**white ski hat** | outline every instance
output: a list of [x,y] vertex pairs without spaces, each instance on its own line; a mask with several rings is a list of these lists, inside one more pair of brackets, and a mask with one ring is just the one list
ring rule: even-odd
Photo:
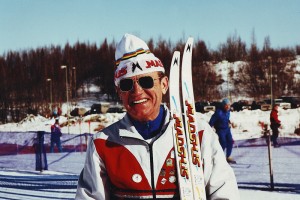
[[149,48],[145,42],[139,38],[133,35],[129,34],[125,34],[121,40],[118,44],[116,48],[115,57],[116,63],[116,67],[114,79],[115,84],[117,87],[121,79],[130,77],[146,73],[157,71],[165,72],[162,62],[150,52]]

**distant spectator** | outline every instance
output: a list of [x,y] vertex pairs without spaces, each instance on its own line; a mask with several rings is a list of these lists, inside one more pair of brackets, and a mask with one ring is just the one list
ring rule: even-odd
[[54,145],[55,143],[57,147],[59,152],[62,152],[61,142],[60,137],[62,136],[61,129],[59,124],[59,120],[57,119],[55,119],[55,123],[51,126],[51,139],[50,152],[53,153],[54,151]]
[[52,115],[54,118],[58,117],[58,108],[56,106],[53,108]]
[[62,112],[61,108],[59,106],[55,106],[52,111],[52,117],[56,118],[60,116],[61,116]]
[[278,118],[278,110],[279,106],[278,105],[274,105],[272,110],[270,114],[270,119],[271,125],[270,125],[272,132],[271,140],[273,144],[274,147],[280,147],[280,146],[277,141],[278,136],[279,134],[279,130],[277,129],[281,126],[281,122]]
[[59,106],[57,109],[57,115],[60,116],[61,116],[62,112],[61,108]]

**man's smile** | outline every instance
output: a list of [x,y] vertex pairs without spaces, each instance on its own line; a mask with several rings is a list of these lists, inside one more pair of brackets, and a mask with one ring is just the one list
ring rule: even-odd
[[137,100],[132,102],[133,105],[143,103],[147,101],[149,101],[145,98],[143,99]]

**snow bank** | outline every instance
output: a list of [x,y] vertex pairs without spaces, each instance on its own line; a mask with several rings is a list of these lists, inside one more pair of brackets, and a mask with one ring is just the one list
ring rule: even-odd
[[[235,140],[254,138],[258,138],[262,136],[262,124],[267,124],[269,128],[269,121],[270,111],[252,110],[245,110],[238,112],[231,112],[231,122],[233,123],[232,130],[233,136]],[[86,116],[82,118],[76,117],[70,118],[69,126],[67,126],[67,118],[62,116],[59,118],[59,122],[62,126],[62,132],[65,133],[75,134],[88,133],[94,134],[103,128],[115,122],[124,117],[125,113],[108,113],[104,114],[95,114]],[[54,118],[48,119],[41,116],[35,116],[31,115],[18,123],[11,123],[0,125],[0,132],[32,132],[41,131],[50,132],[50,127],[54,122]],[[294,134],[296,128],[299,128],[300,120],[300,108],[297,109],[279,110],[279,118],[282,122],[282,126],[280,130],[280,136],[291,137],[300,137]],[[198,117],[208,122],[214,112],[209,112],[204,114],[200,113],[196,113]]]

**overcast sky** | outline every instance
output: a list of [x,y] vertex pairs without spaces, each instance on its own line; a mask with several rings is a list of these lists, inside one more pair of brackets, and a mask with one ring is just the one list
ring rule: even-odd
[[249,46],[251,42],[252,32],[254,31],[257,44],[261,47],[266,36],[270,36],[271,47],[293,47],[300,44],[300,0],[294,0],[170,0],[85,0],[0,0],[0,55],[10,50],[24,50],[32,48],[54,45],[65,45],[68,41],[71,45],[79,41],[100,44],[106,37],[109,42],[119,41],[124,33],[132,33],[146,40],[153,38],[155,42],[160,38],[176,42],[189,36],[205,41],[209,49],[216,49],[220,43],[224,43],[228,37],[237,34]]

